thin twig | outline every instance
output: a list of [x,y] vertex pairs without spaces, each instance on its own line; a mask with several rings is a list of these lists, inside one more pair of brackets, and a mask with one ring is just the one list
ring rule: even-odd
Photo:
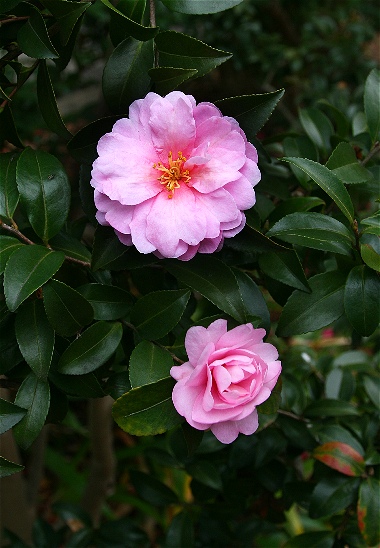
[[32,65],[28,71],[28,73],[20,86],[18,83],[10,93],[9,92],[8,98],[3,101],[0,105],[0,109],[5,108],[5,107],[11,100],[13,96],[21,87],[28,79],[33,73],[39,64],[41,60],[36,60],[34,64]]
[[375,142],[372,148],[368,154],[361,162],[362,165],[364,165],[368,163],[372,158],[374,156],[379,152],[380,152],[380,142],[378,141],[376,142]]

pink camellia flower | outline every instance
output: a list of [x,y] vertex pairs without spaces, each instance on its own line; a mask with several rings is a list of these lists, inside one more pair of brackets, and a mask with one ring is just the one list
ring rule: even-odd
[[249,435],[256,431],[258,424],[257,406],[269,398],[281,371],[281,365],[276,348],[271,344],[263,342],[265,329],[256,329],[250,324],[241,325],[227,332],[227,320],[220,319],[213,322],[207,329],[200,326],[191,327],[186,334],[185,343],[189,361],[179,366],[171,367],[170,375],[178,381],[174,387],[172,397],[174,405],[178,413],[183,416],[190,425],[199,430],[210,429],[221,443],[230,443],[235,440],[240,432]]
[[211,253],[222,247],[224,237],[232,237],[242,230],[245,223],[245,217],[242,211],[251,208],[255,202],[254,186],[260,179],[256,150],[247,140],[237,121],[232,118],[223,116],[217,107],[209,103],[196,103],[193,97],[175,90],[164,97],[151,92],[143,99],[134,101],[129,108],[129,118],[123,118],[116,122],[111,132],[104,135],[98,142],[98,157],[93,164],[91,185],[95,188],[95,201],[99,224],[112,226],[121,242],[127,245],[133,245],[142,253],[153,253],[159,257],[176,258],[189,261],[196,253]]

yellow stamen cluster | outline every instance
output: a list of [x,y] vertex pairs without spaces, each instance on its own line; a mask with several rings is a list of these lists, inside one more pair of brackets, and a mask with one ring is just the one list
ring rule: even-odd
[[186,161],[186,158],[183,156],[181,151],[178,152],[177,160],[173,160],[173,156],[171,150],[168,155],[168,167],[166,167],[160,162],[153,164],[153,168],[163,172],[163,173],[158,179],[162,185],[165,185],[169,193],[168,198],[173,198],[174,193],[175,189],[181,188],[180,187],[179,181],[183,181],[186,185],[190,180],[191,178],[189,174],[189,170],[182,170],[183,165]]

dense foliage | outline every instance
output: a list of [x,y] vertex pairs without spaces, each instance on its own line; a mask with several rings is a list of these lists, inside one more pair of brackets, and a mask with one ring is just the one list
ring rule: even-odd
[[[311,2],[317,20],[299,10],[301,36],[290,29],[282,58],[278,18],[294,3],[238,0],[0,0],[0,460],[5,537],[9,546],[375,546],[379,543],[378,514],[380,464],[378,433],[380,373],[378,368],[380,314],[379,174],[380,74],[370,59],[355,70],[357,59],[343,38],[362,44],[373,37],[363,21],[373,15],[371,3],[359,11],[344,11],[340,1],[330,16]],[[165,95],[178,87],[198,99],[214,102],[225,116],[233,116],[257,149],[262,179],[255,188],[257,201],[246,213],[246,227],[235,237],[226,239],[220,252],[197,255],[188,262],[142,254],[122,244],[112,229],[96,222],[91,167],[97,156],[96,144],[118,119],[128,116],[129,105],[149,92]],[[193,326],[208,326],[221,317],[228,321],[229,328],[248,323],[265,330],[282,363],[282,375],[268,400],[258,406],[259,430],[228,445],[221,444],[212,433],[191,428],[173,407],[171,394],[176,381],[168,374],[172,366],[186,361],[185,334]],[[102,65],[102,99],[86,103],[85,113],[62,116],[55,96],[84,86],[85,66]],[[259,66],[262,83],[255,77],[254,90],[227,94],[232,82],[222,84],[229,74]],[[324,62],[326,33],[332,32],[332,65]],[[292,86],[290,101],[282,89],[272,89],[273,83]],[[239,49],[235,66],[224,48]],[[34,515],[23,514],[25,501],[34,503]],[[253,18],[246,29],[242,17],[246,9]],[[44,478],[47,493],[36,494]],[[217,84],[218,92],[207,98],[207,91]],[[359,9],[358,2],[349,2],[351,10]]]

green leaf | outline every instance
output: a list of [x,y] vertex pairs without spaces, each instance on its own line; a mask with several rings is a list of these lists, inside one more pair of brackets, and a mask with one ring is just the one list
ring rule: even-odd
[[348,142],[340,142],[331,155],[326,164],[326,167],[333,171],[344,184],[359,184],[373,179],[373,175],[362,165],[359,163],[354,150]]
[[372,215],[371,216],[361,220],[361,224],[364,225],[379,227],[380,227],[380,210],[379,210]]
[[360,248],[361,255],[363,260],[368,266],[377,271],[380,272],[380,259],[379,238],[378,236],[367,233],[362,235],[361,239]]
[[50,370],[49,378],[59,390],[66,394],[83,398],[98,398],[103,397],[105,393],[94,373],[89,373],[82,375],[78,375],[72,376],[63,374]]
[[18,240],[10,236],[6,236],[0,235],[0,275],[4,272],[7,262],[12,253],[24,245]]
[[122,244],[111,227],[105,227],[99,226],[95,232],[92,257],[91,266],[92,270],[96,271],[106,267],[126,253],[128,249],[124,244]]
[[116,320],[126,315],[131,309],[133,302],[131,294],[124,290],[118,287],[99,284],[86,284],[78,288],[77,291],[86,298],[93,308],[95,320]]
[[77,333],[86,325],[92,322],[94,316],[94,312],[90,303],[77,291],[62,282],[53,279],[43,286],[43,296],[46,313],[49,321],[53,328],[62,336],[71,336]]
[[55,336],[54,331],[47,318],[42,301],[35,299],[35,300],[24,302],[17,313],[15,325],[16,336],[20,350],[25,360],[39,379],[46,380],[49,370],[52,358],[54,348]]
[[[318,150],[312,141],[305,135],[302,135],[294,137],[286,137],[283,142],[284,155],[290,157],[296,157],[307,158],[314,161],[318,161]],[[291,165],[290,167],[293,173],[302,186],[308,189],[310,186],[309,182],[310,180],[309,176],[304,172],[295,166]]]
[[17,155],[13,153],[2,153],[0,156],[0,215],[8,219],[12,219],[15,210],[19,200],[19,194],[16,181],[16,175]]
[[346,115],[340,110],[330,103],[324,99],[319,99],[317,103],[320,108],[328,113],[335,124],[337,136],[343,139],[347,138],[349,134],[350,123]]
[[[117,10],[130,19],[139,24],[143,24],[144,20],[144,15],[146,7],[146,0],[120,0],[117,5]],[[128,29],[123,23],[119,14],[112,12],[109,29],[110,39],[115,47],[126,38],[130,36]]]
[[236,119],[245,133],[248,139],[253,138],[265,123],[284,94],[284,90],[282,89],[273,92],[261,94],[246,95],[219,100],[215,103],[225,116],[230,116]]
[[40,11],[29,3],[29,6],[33,8],[32,13],[24,25],[18,30],[17,37],[18,44],[22,51],[31,58],[42,59],[50,58],[50,59],[58,57],[58,53],[51,42],[45,23]]
[[267,275],[285,284],[300,290],[309,292],[310,291],[308,283],[302,267],[296,252],[290,250],[289,252],[279,253],[270,252],[259,255],[259,265],[262,271]]
[[139,496],[151,504],[158,506],[166,506],[172,504],[178,504],[178,497],[170,488],[151,475],[135,470],[130,470],[131,481]]
[[136,346],[131,355],[129,365],[129,376],[131,384],[133,388],[156,382],[169,376],[170,370],[173,365],[173,360],[168,351],[148,341],[143,341]]
[[0,478],[6,477],[14,474],[23,470],[24,466],[17,464],[6,459],[0,456]]
[[380,402],[379,398],[380,390],[380,378],[372,376],[365,375],[363,379],[364,388],[368,396],[374,405],[380,410]]
[[153,292],[148,294],[139,299],[134,306],[131,312],[130,320],[137,330],[140,336],[149,340],[160,339],[172,330],[179,322],[183,314],[191,293],[187,290],[168,290]]
[[15,146],[19,148],[25,148],[21,141],[16,128],[11,108],[8,102],[2,111],[0,108],[0,145],[5,140],[9,142]]
[[64,168],[57,158],[43,151],[36,151],[28,147],[21,155],[17,164],[17,184],[20,194],[20,198],[31,225],[38,236],[45,242],[58,233],[66,221],[70,205],[70,185]]
[[380,98],[379,94],[380,82],[380,71],[377,69],[373,69],[367,78],[364,91],[364,108],[370,135],[373,143],[380,139]]
[[8,12],[18,5],[22,0],[0,0],[0,13],[6,13]]
[[309,513],[310,517],[316,519],[335,514],[347,508],[356,498],[360,480],[357,478],[348,478],[341,476],[328,476],[323,478],[316,486],[311,496],[310,502]]
[[343,184],[337,176],[325,166],[307,159],[301,158],[288,158],[290,157],[281,159],[295,165],[307,173],[333,200],[346,217],[352,222],[354,213],[353,207],[350,196]]
[[36,245],[30,246],[23,246],[12,253],[7,263],[4,274],[4,291],[7,305],[10,311],[14,312],[22,302],[51,278],[55,274],[62,264],[65,258],[64,253],[52,251],[42,246]]
[[241,3],[244,0],[161,0],[164,5],[170,10],[188,14],[208,14],[220,12],[231,8]]
[[311,532],[303,533],[292,538],[286,542],[283,546],[283,548],[332,548],[334,544],[334,536],[332,531],[315,531]]
[[365,265],[360,265],[353,268],[349,274],[345,287],[344,298],[345,313],[351,324],[357,332],[363,336],[369,336],[375,331],[379,324],[380,320],[380,302],[379,298],[380,292],[380,281],[378,275]]
[[189,548],[194,548],[194,529],[192,521],[188,513],[183,511],[174,516],[171,522],[167,531],[165,542],[165,548],[177,548],[180,546],[185,546]]
[[165,95],[176,88],[185,81],[196,76],[197,74],[197,69],[189,69],[170,67],[158,67],[149,69],[148,73],[155,85],[155,91],[161,95]]
[[213,48],[203,42],[192,37],[175,31],[165,31],[159,33],[155,39],[156,44],[159,54],[159,58],[161,66],[185,69],[197,69],[197,77],[203,76],[230,58],[231,54],[224,51]]
[[64,232],[60,232],[51,239],[50,242],[51,247],[55,250],[64,252],[66,256],[88,263],[90,263],[91,259],[91,254],[87,248],[77,239]]
[[245,311],[245,321],[250,321],[253,317],[257,317],[261,319],[259,326],[263,327],[268,334],[270,330],[270,314],[265,300],[261,291],[253,280],[245,273],[238,269],[234,268],[233,273],[237,281],[241,298]]
[[220,260],[211,255],[201,255],[199,254],[189,261],[180,263],[174,260],[165,260],[164,265],[167,270],[179,280],[200,293],[223,311],[235,318],[238,322],[243,323],[246,321],[245,310],[237,281],[231,269]]
[[52,85],[48,69],[45,60],[43,60],[39,63],[37,78],[37,91],[38,103],[41,114],[45,121],[49,129],[64,139],[70,139],[72,135],[65,125],[62,119],[58,109],[55,94]]
[[75,26],[78,20],[91,4],[91,2],[75,2],[67,0],[63,2],[59,0],[41,0],[41,2],[52,14],[59,24],[60,34],[60,38],[63,45],[66,45],[69,40]]
[[100,138],[106,133],[111,131],[113,126],[120,116],[108,116],[110,117],[101,118],[89,124],[83,128],[68,142],[67,147],[70,153],[79,163],[92,164],[97,156],[97,145]]
[[361,484],[359,490],[359,498],[357,507],[358,521],[358,525],[367,546],[377,546],[380,542],[380,530],[378,524],[378,517],[380,513],[380,483],[378,479],[373,477],[367,477]]
[[[281,401],[282,381],[279,379],[276,384],[272,390],[271,394],[268,399],[258,406],[257,405],[257,410],[259,414],[265,415],[271,415],[276,414],[280,406]],[[260,424],[260,419],[259,422]]]
[[329,467],[345,475],[354,477],[363,475],[365,467],[364,457],[348,444],[337,441],[329,441],[315,448],[312,453],[313,457]]
[[328,325],[341,316],[344,312],[343,297],[344,293],[345,275],[339,271],[331,271],[311,277],[308,281],[311,291],[310,295],[303,291],[295,290],[288,300],[282,312],[278,325],[277,335],[285,337],[317,330]]
[[154,435],[162,433],[183,421],[183,419],[176,411],[172,402],[171,396],[175,381],[170,377],[133,389],[116,400],[113,406],[113,418],[123,431],[136,435]]
[[4,399],[0,399],[0,435],[12,428],[16,424],[25,416],[26,410]]
[[223,486],[221,476],[219,471],[211,462],[204,460],[196,460],[189,464],[186,468],[187,473],[193,478],[203,484],[213,489],[218,490],[222,490]]
[[104,68],[102,84],[104,97],[111,110],[117,113],[127,112],[129,105],[135,100],[145,95],[149,90],[151,82],[150,78],[148,74],[148,70],[153,67],[154,62],[153,41],[140,42],[132,38],[125,38],[115,49],[109,58]]
[[112,5],[109,0],[100,0],[104,5],[112,11],[112,17],[116,22],[113,24],[118,24],[121,28],[125,29],[125,33],[124,38],[131,36],[137,40],[144,41],[150,40],[155,37],[159,29],[156,27],[146,27],[136,22],[132,19],[128,17],[118,9]]
[[22,449],[27,449],[36,438],[44,425],[50,405],[50,391],[48,382],[37,377],[34,373],[30,373],[24,380],[17,393],[15,400],[15,404],[27,410],[26,414],[14,428],[13,430],[16,441]]
[[86,374],[93,371],[102,365],[112,356],[120,342],[122,337],[122,327],[120,323],[110,323],[99,321],[82,333],[80,337],[73,341],[60,357],[57,368],[58,372],[65,374],[74,375]]
[[334,129],[328,117],[317,108],[311,107],[312,108],[300,109],[299,112],[299,118],[304,130],[320,151],[321,150],[324,154],[331,148],[330,141],[331,136],[334,134]]
[[328,251],[351,256],[352,252],[353,235],[347,227],[339,221],[331,217],[319,213],[311,212],[305,213],[301,212],[297,212],[285,216],[279,221],[267,232],[267,236],[275,237],[287,242],[328,252]]
[[308,417],[335,417],[344,416],[359,415],[358,410],[353,405],[348,402],[334,399],[325,398],[325,399],[318,400],[311,403],[304,411],[304,415]]

